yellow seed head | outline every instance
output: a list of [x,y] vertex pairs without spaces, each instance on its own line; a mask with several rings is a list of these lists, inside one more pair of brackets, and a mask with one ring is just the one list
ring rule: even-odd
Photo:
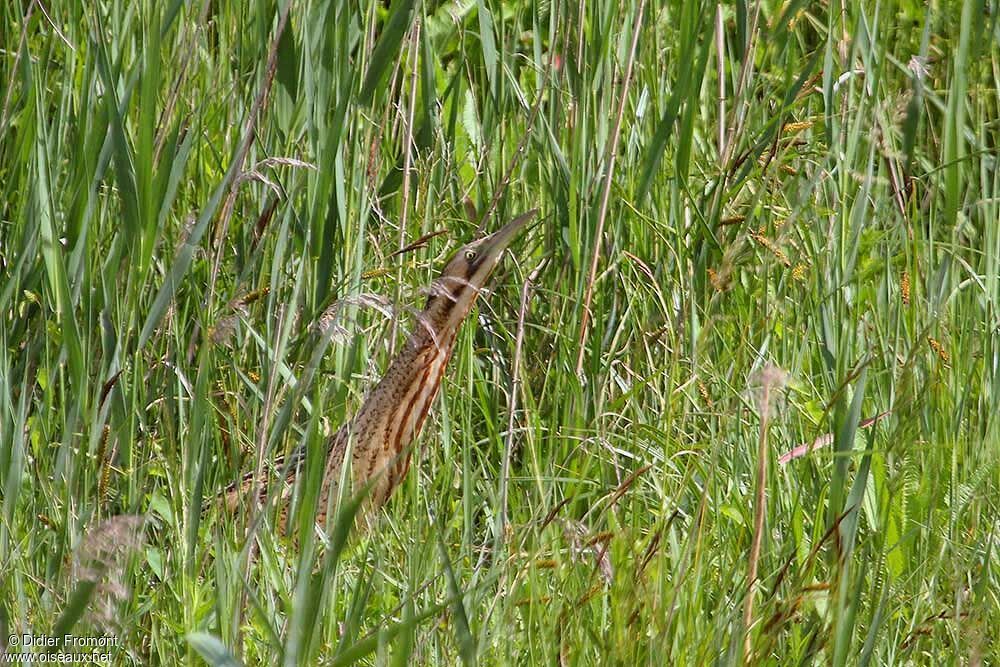
[[785,123],[782,129],[783,133],[792,133],[811,128],[813,125],[813,121],[801,121],[799,122],[791,122]]
[[786,267],[791,267],[791,263],[787,255],[782,249],[778,247],[769,239],[763,233],[764,229],[762,226],[760,232],[751,237],[768,250]]
[[701,397],[704,402],[708,407],[712,407],[713,402],[706,386],[703,382],[699,380],[697,384],[698,390]]
[[950,355],[944,347],[942,343],[928,335],[927,339],[930,346],[934,352],[938,355],[942,362],[948,363],[950,359]]

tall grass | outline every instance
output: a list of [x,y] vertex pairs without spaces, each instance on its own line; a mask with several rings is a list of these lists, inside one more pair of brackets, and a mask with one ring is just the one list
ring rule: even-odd
[[[997,13],[989,3],[760,3],[476,1],[359,3],[322,0],[60,3],[23,0],[0,11],[0,634],[115,635],[115,664],[573,663],[670,664],[988,664],[997,660],[1000,468],[1000,203]],[[543,219],[519,241],[462,332],[443,389],[404,485],[367,532],[350,531],[351,503],[331,536],[309,529],[325,443],[398,348],[427,285],[456,245],[536,205]],[[311,454],[297,489],[298,538],[278,534],[271,503],[232,518],[211,499],[243,473],[274,474],[272,460],[302,443]],[[783,466],[777,455],[826,432],[832,443]],[[886,410],[890,416],[866,429],[858,421]],[[781,369],[784,389],[766,379]]]

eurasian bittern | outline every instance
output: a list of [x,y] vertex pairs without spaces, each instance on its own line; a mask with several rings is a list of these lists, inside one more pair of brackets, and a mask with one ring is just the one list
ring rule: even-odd
[[[373,511],[384,504],[409,470],[412,450],[410,446],[418,435],[439,388],[460,327],[507,247],[538,210],[533,210],[520,216],[493,234],[462,246],[446,264],[439,278],[433,283],[429,297],[405,346],[391,362],[384,376],[367,394],[358,412],[341,427],[329,441],[316,514],[316,524],[325,525],[327,515],[336,500],[346,453],[351,450],[351,480],[354,491],[370,484],[366,501],[368,511]],[[238,505],[240,497],[254,486],[253,476],[247,476],[240,485],[227,491],[226,503],[232,510]],[[284,467],[289,482],[294,481],[302,454],[300,449]],[[286,503],[280,510],[280,523],[283,530],[287,519]]]

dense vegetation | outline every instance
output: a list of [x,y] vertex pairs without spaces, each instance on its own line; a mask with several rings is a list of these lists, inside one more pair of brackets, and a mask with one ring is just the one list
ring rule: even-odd
[[[996,5],[980,2],[595,2],[480,0],[374,3],[324,0],[21,2],[0,11],[0,633],[115,635],[114,663],[381,664],[481,662],[492,664],[976,664],[998,660],[1000,449],[1000,52]],[[317,452],[397,349],[434,274],[457,245],[535,206],[541,220],[519,239],[465,329],[406,482],[368,532],[278,536],[271,513],[229,515],[210,500],[231,481],[301,443]],[[781,464],[779,455],[815,441],[818,449]]]

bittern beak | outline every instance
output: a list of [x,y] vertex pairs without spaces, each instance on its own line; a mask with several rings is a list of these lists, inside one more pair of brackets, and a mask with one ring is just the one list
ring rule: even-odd
[[438,279],[432,284],[429,298],[424,310],[425,319],[430,323],[430,331],[437,338],[450,331],[456,331],[471,309],[477,297],[486,284],[508,246],[537,214],[536,209],[521,215],[492,234],[479,239],[458,249],[447,264]]
[[481,240],[478,249],[479,259],[478,264],[488,266],[494,266],[504,251],[523,229],[538,213],[538,209],[532,209],[516,218],[497,231]]

